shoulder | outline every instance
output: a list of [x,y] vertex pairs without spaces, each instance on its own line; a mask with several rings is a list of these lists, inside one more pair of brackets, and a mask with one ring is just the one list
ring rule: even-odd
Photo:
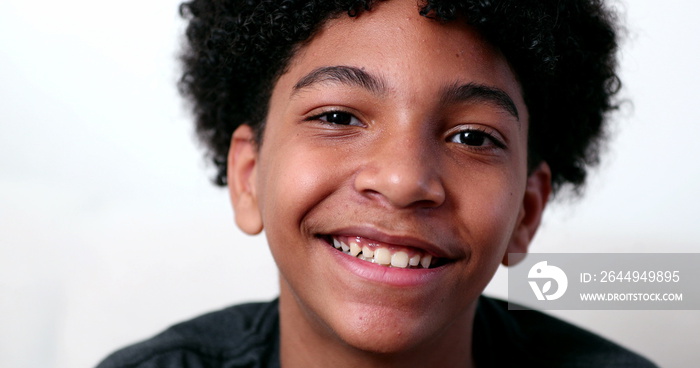
[[117,351],[100,363],[97,368],[120,368],[181,367],[194,368],[216,366],[245,367],[267,367],[275,364],[269,363],[277,361],[279,328],[277,301],[266,303],[256,303],[244,304],[209,313],[196,318],[173,326],[152,338]]
[[[529,310],[508,310],[507,303],[503,301],[482,297],[479,303],[475,325],[475,334],[478,333],[493,342],[488,350],[497,354],[499,350],[502,356],[508,356],[512,363],[529,363],[551,367],[657,367],[652,362],[600,336],[561,320],[537,311]],[[479,337],[475,335],[475,344]]]

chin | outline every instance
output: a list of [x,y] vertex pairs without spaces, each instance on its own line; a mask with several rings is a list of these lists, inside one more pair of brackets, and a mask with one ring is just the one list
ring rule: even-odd
[[406,354],[419,348],[425,348],[460,325],[456,320],[446,320],[439,315],[434,315],[429,318],[430,313],[419,313],[391,307],[359,305],[354,308],[348,308],[341,314],[336,316],[335,323],[329,327],[333,330],[333,334],[345,344],[352,348],[368,354],[390,355],[397,354]]

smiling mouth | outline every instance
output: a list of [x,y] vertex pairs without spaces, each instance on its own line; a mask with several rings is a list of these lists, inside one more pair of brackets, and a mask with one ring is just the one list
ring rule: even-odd
[[439,267],[450,262],[447,259],[433,256],[422,250],[416,248],[379,243],[362,237],[355,237],[331,235],[321,236],[326,242],[337,250],[348,255],[364,261],[387,267],[409,269],[427,269]]

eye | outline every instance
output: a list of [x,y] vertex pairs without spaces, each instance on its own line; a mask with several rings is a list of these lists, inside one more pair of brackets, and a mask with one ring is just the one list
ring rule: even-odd
[[363,125],[355,116],[350,113],[342,111],[330,111],[320,114],[316,115],[309,118],[306,120],[319,120],[331,124],[353,126],[361,126]]
[[456,143],[472,147],[486,148],[490,146],[495,146],[499,148],[505,148],[505,145],[499,140],[492,135],[484,131],[472,129],[468,130],[464,130],[456,133],[447,138],[449,142]]

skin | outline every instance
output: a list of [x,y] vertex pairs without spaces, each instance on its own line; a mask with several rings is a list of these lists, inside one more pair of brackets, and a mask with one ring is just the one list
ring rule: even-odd
[[[317,35],[297,53],[273,89],[262,146],[255,145],[251,128],[243,125],[233,135],[229,157],[229,187],[238,227],[252,235],[264,230],[280,272],[281,358],[283,367],[417,366],[472,367],[472,323],[478,297],[509,252],[524,253],[538,226],[550,192],[550,171],[545,162],[528,174],[527,167],[528,116],[518,81],[504,57],[474,30],[459,22],[442,23],[419,16],[415,0],[382,2],[356,18],[342,17],[329,21]],[[365,277],[355,270],[380,266],[353,260],[328,245],[328,235],[361,236],[416,248],[442,257],[446,264],[432,270],[396,272],[411,285],[391,283],[377,277]],[[491,97],[446,98],[446,91],[463,86],[482,86],[507,95],[516,111]],[[363,84],[317,73],[327,67],[364,72],[375,84]],[[407,272],[422,272],[420,277],[405,276]],[[463,140],[460,132],[472,134]]]

